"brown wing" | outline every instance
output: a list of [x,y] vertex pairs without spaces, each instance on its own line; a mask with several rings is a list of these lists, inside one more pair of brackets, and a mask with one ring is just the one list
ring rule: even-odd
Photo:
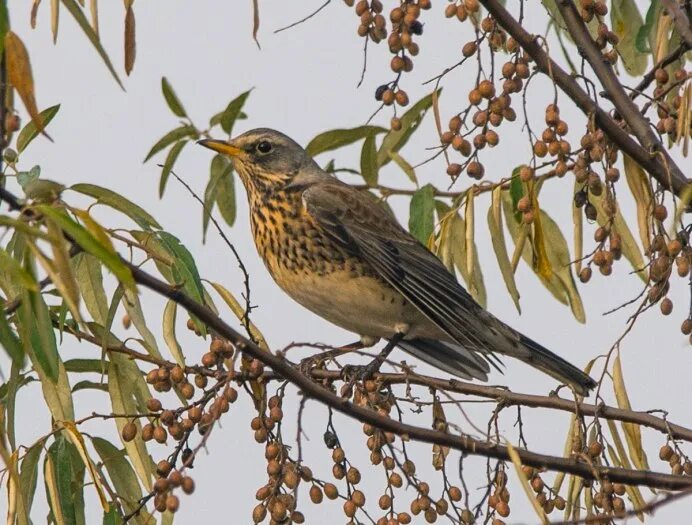
[[[497,358],[490,354],[482,333],[485,328],[479,316],[487,315],[437,257],[400,226],[384,208],[374,203],[356,189],[336,182],[314,184],[303,192],[303,200],[308,212],[328,233],[332,238],[351,252],[361,257],[384,279],[444,332],[465,349],[480,353],[485,359],[496,367]],[[485,371],[489,370],[488,363],[467,351],[472,360]]]

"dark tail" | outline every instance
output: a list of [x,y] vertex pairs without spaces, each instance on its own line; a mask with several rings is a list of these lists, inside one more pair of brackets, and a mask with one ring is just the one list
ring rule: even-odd
[[527,357],[522,356],[520,359],[524,361],[554,378],[573,387],[576,392],[582,395],[588,395],[590,390],[596,387],[597,383],[587,374],[564,359],[546,349],[546,348],[525,336],[520,335],[520,343],[530,351],[530,355]]
[[462,379],[475,379],[487,381],[487,374],[490,369],[488,363],[476,353],[470,351],[461,345],[425,338],[417,338],[409,340],[403,340],[397,345],[408,353],[434,367]]

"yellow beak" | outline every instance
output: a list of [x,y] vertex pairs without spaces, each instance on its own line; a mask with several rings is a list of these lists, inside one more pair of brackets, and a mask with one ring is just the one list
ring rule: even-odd
[[205,139],[197,142],[201,145],[219,153],[227,155],[231,157],[237,157],[241,156],[244,152],[242,149],[232,145],[227,142],[222,140],[210,139]]

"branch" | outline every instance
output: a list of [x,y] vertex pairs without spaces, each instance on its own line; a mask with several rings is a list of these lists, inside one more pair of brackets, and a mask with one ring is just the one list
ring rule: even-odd
[[689,186],[690,182],[675,163],[667,159],[667,166],[662,164],[653,154],[657,151],[648,151],[629,136],[608,113],[601,109],[570,75],[548,56],[536,41],[535,37],[527,32],[521,25],[501,4],[499,0],[479,0],[497,21],[519,44],[535,62],[539,71],[549,76],[560,89],[589,117],[593,115],[599,126],[620,149],[644,168],[667,190],[679,195]]
[[662,0],[662,2],[669,15],[673,20],[676,29],[682,40],[686,43],[688,48],[692,48],[692,26],[686,14],[681,10],[677,0]]
[[663,156],[665,164],[655,161],[661,168],[670,170],[670,175],[665,174],[665,181],[679,176],[687,184],[688,180],[667,152],[654,132],[649,122],[641,113],[638,107],[627,94],[611,67],[604,59],[602,54],[591,37],[586,26],[571,0],[558,0],[556,5],[564,19],[569,32],[580,52],[585,57],[608,94],[617,111],[627,124],[644,148],[653,156],[659,154]]
[[[512,461],[507,446],[491,442],[481,441],[464,435],[460,436],[399,422],[368,408],[355,405],[346,399],[340,397],[312,380],[284,358],[282,354],[263,351],[260,347],[233,329],[208,307],[194,300],[177,288],[151,275],[122,258],[123,264],[127,265],[137,283],[177,303],[236,346],[239,351],[259,360],[300,389],[302,393],[360,422],[367,423],[386,432],[391,432],[403,438],[448,447],[466,454],[479,455],[504,461]],[[591,465],[576,457],[564,458],[537,453],[523,448],[514,448],[524,465],[572,474],[587,480],[598,480],[606,478],[613,482],[671,490],[681,490],[692,488],[692,477],[660,473],[649,471]],[[13,210],[22,210],[18,199],[5,189],[0,187],[0,199],[8,203]],[[76,244],[75,240],[66,236],[71,243]]]

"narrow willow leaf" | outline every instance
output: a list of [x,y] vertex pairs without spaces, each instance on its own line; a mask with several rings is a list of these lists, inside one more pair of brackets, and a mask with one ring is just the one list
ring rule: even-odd
[[156,338],[147,326],[146,322],[139,298],[137,293],[126,289],[123,297],[122,302],[133,324],[146,343],[146,347],[153,357],[159,359],[163,359],[157,344]]
[[[379,167],[386,165],[391,159],[390,153],[399,151],[408,141],[411,136],[419,126],[425,115],[432,105],[433,99],[432,93],[413,104],[400,118],[401,126],[400,130],[389,130],[384,137],[377,154],[377,163]],[[441,94],[441,89],[438,89],[437,95]]]
[[378,126],[367,125],[348,129],[338,129],[330,130],[320,134],[313,138],[305,148],[308,154],[313,157],[321,153],[337,149],[371,136],[373,137],[380,133],[384,133],[388,130]]
[[182,139],[189,138],[191,137],[197,139],[199,136],[197,129],[191,125],[186,124],[172,130],[165,135],[156,143],[152,147],[146,156],[143,162],[146,162],[157,153],[174,143]]
[[[623,468],[629,469],[633,468],[631,464],[624,447],[620,436],[614,421],[608,419],[607,423],[616,448],[614,450],[609,444],[608,449],[612,461],[617,465]],[[634,486],[625,486],[627,493],[635,508],[642,508],[646,503],[638,487]],[[643,516],[639,516],[640,521],[643,521]],[[617,449],[617,455],[615,452]]]
[[100,261],[90,254],[81,253],[72,259],[76,278],[82,298],[89,313],[96,322],[103,326],[106,322],[108,309],[108,302],[103,284],[103,278]]
[[232,170],[226,172],[218,179],[216,201],[220,213],[225,222],[231,227],[235,222],[237,213],[236,206],[235,185]]
[[77,428],[74,422],[70,421],[64,421],[62,423],[67,432],[67,435],[78,453],[83,463],[86,470],[89,474],[98,496],[100,502],[104,512],[108,512],[109,507],[100,478],[86,448],[86,444],[82,435]]
[[544,525],[549,525],[550,523],[542,507],[535,497],[535,493],[530,485],[527,477],[522,467],[522,462],[520,456],[510,442],[506,442],[507,450],[515,470],[515,474],[519,479],[523,489],[533,508],[539,518],[540,522]]
[[231,101],[221,115],[220,114],[219,122],[223,130],[226,134],[231,135],[235,123],[242,115],[242,109],[247,99],[250,94],[251,90],[248,90]]
[[[84,471],[81,464],[77,467],[73,462],[72,445],[59,433],[54,442],[48,449],[44,471],[50,497],[50,506],[57,523],[74,524],[78,523],[78,514],[77,505],[79,498],[76,493],[82,493]],[[62,516],[62,520],[58,516]]]
[[649,218],[653,208],[653,199],[650,182],[648,177],[640,165],[628,156],[623,155],[624,168],[627,182],[636,204],[637,210],[637,220],[640,238],[645,251],[648,251],[650,247],[651,231],[649,222]]
[[[648,459],[643,447],[640,425],[624,422],[622,424],[628,446],[630,457],[637,468],[641,470],[649,470]],[[613,386],[617,403],[620,408],[631,411],[631,407],[625,384],[621,366],[620,355],[618,354],[615,359],[613,365]]]
[[102,525],[119,525],[123,523],[123,517],[119,510],[115,504],[111,504],[109,511],[104,513],[102,520]]
[[518,312],[521,313],[520,302],[519,304],[520,295],[517,288],[511,263],[509,257],[505,240],[502,218],[501,194],[502,188],[499,186],[492,191],[491,198],[491,205],[488,211],[487,219],[489,230],[494,252],[505,284]]
[[535,263],[536,271],[546,279],[550,279],[553,272],[553,267],[547,252],[547,243],[543,229],[542,218],[543,214],[538,201],[538,193],[539,189],[534,183],[530,183],[529,188],[533,212],[534,212],[533,231],[533,245],[536,257]]
[[173,257],[167,250],[154,232],[131,230],[130,234],[140,243],[140,247],[152,258],[160,274],[169,282],[173,281],[172,267],[174,263]]
[[126,74],[129,76],[134,66],[136,55],[136,31],[135,16],[132,7],[128,7],[126,13],[124,31],[124,66]]
[[[126,357],[112,352],[109,367],[109,391],[113,412],[126,414],[137,413],[138,408],[135,396],[135,385],[132,374],[128,372],[129,365],[136,366],[128,362]],[[141,437],[141,426],[138,418],[133,421],[137,427],[137,435],[132,441],[124,442],[125,449],[137,475],[147,491],[152,489],[152,461],[147,451],[146,446]],[[127,422],[122,418],[115,418],[119,435],[122,435],[122,429]]]
[[[53,257],[52,265],[45,261],[41,263],[47,268],[54,265],[54,272],[50,275],[53,283],[61,294],[72,314],[74,319],[79,323],[83,323],[79,309],[79,305],[80,295],[78,286],[72,269],[71,258],[68,252],[68,244],[60,228],[52,220],[46,219],[45,222],[48,232],[51,237],[51,246]],[[43,258],[39,249],[34,243],[29,243],[30,248],[36,247],[35,252],[37,260],[41,261]]]
[[361,175],[368,186],[374,187],[377,186],[378,176],[377,153],[377,149],[375,135],[371,135],[366,137],[361,151],[360,164]]
[[[92,437],[91,439],[95,449],[99,456],[113,484],[113,488],[123,506],[125,512],[130,513],[137,509],[139,500],[142,496],[141,489],[137,477],[124,452],[105,439],[97,437]],[[135,518],[137,522],[142,524],[150,523],[151,517],[146,511]]]
[[[210,282],[211,285],[229,307],[239,320],[243,320],[245,316],[245,310],[229,290],[219,283],[214,282]],[[255,325],[251,322],[249,322],[249,331],[252,336],[252,338],[264,351],[269,351],[269,347],[263,335]]]
[[91,26],[95,35],[96,35],[97,39],[99,38],[99,28],[98,5],[98,0],[89,0],[89,9],[91,17]]
[[30,448],[26,453],[21,463],[19,478],[20,484],[20,489],[22,497],[23,507],[18,515],[18,525],[30,525],[31,521],[29,518],[31,514],[31,509],[37,485],[38,471],[38,463],[43,451],[43,440]]
[[[44,461],[44,481],[46,488],[47,498],[51,513],[56,525],[66,525],[66,519],[61,505],[60,494],[61,487],[58,484],[58,479],[56,471],[55,463],[51,454],[47,454]],[[73,519],[68,523],[74,523],[74,512],[71,506],[67,509],[72,511],[69,517]],[[64,488],[69,490],[69,486]]]
[[88,380],[83,380],[74,384],[71,390],[73,394],[80,391],[85,390],[96,390],[108,393],[108,388],[107,383],[97,382],[92,381]]
[[26,148],[38,135],[40,132],[39,122],[45,128],[52,120],[58,112],[60,108],[60,104],[52,106],[40,112],[39,117],[37,121],[32,120],[22,128],[17,138],[16,146],[19,153],[23,152]]
[[5,58],[6,62],[7,80],[17,91],[32,120],[35,124],[39,132],[43,131],[45,125],[42,121],[37,107],[34,90],[34,82],[28,52],[22,40],[12,31],[7,31],[4,38]]
[[[612,220],[612,230],[620,236],[622,248],[622,253],[632,266],[636,273],[644,282],[648,281],[647,271],[643,271],[646,266],[643,255],[629,227],[620,210],[618,203],[614,200],[611,205],[616,207],[616,213]],[[597,197],[590,193],[589,200],[597,210],[597,221],[599,225],[603,226],[609,223],[608,217],[604,210],[604,204],[609,197],[607,192]]]
[[183,148],[189,142],[186,140],[182,140],[175,143],[168,153],[162,169],[159,185],[159,198],[162,198],[165,190],[165,187],[175,163]]
[[[232,165],[226,157],[220,154],[214,156],[210,164],[210,176],[204,194],[203,227],[203,242],[206,242],[206,234],[213,209],[218,199],[218,189],[221,181],[226,177],[232,177]],[[230,210],[225,211],[229,217],[235,220],[235,199],[233,199]],[[226,199],[225,206],[230,205]],[[233,186],[233,180],[229,183]]]
[[22,344],[7,320],[4,308],[0,308],[0,344],[8,354],[12,361],[23,364],[24,358],[24,352]]
[[6,274],[6,278],[13,281],[23,288],[33,291],[38,291],[38,284],[30,272],[26,271],[18,261],[14,258],[4,249],[0,246],[0,272],[4,272]]
[[187,116],[186,112],[181,102],[166,77],[162,77],[161,82],[162,93],[169,108],[174,115],[185,119]]
[[177,340],[175,331],[176,319],[177,305],[174,301],[169,300],[166,305],[163,316],[163,336],[165,341],[175,360],[181,367],[185,367],[185,362],[182,350]]
[[112,64],[108,55],[100,42],[98,35],[90,25],[85,15],[75,0],[61,0],[70,13],[75,19],[80,27],[94,47],[104,62],[109,71],[119,86],[124,89],[122,84]]
[[60,0],[51,0],[51,28],[53,39],[54,45],[57,41],[59,22],[59,4]]
[[142,208],[121,195],[106,188],[91,184],[86,184],[82,183],[71,186],[71,190],[90,196],[97,199],[98,203],[108,206],[128,216],[142,228],[146,230],[161,228],[160,224],[147,212]]
[[396,151],[390,151],[389,156],[405,174],[409,180],[417,185],[418,183],[414,168]]
[[[573,225],[573,248],[575,263],[575,271],[578,275],[582,269],[583,259],[583,226],[584,218],[582,208],[577,207],[574,198],[571,196],[571,205]],[[580,191],[580,184],[575,180],[573,196],[578,191]]]
[[466,258],[465,263],[470,282],[473,283],[471,287],[477,292],[477,287],[475,284],[474,259],[476,255],[475,244],[475,208],[474,204],[475,194],[473,189],[466,192],[466,202],[464,215],[465,227],[464,241],[465,243]]
[[113,253],[109,247],[104,245],[86,229],[82,226],[57,209],[47,205],[37,205],[36,208],[44,215],[56,223],[65,233],[69,234],[82,249],[98,258],[104,265],[110,269],[120,282],[130,289],[134,289],[135,285],[131,271],[119,257]]
[[643,74],[646,70],[648,59],[648,54],[642,53],[637,47],[636,43],[638,34],[644,23],[641,15],[634,0],[612,0],[610,8],[611,22],[612,31],[619,37],[619,42],[615,47],[622,60],[625,69],[630,75],[635,77]]
[[651,0],[646,14],[644,23],[638,30],[635,40],[636,49],[641,53],[650,53],[653,47],[651,44],[650,35],[655,32],[655,28],[658,18],[658,16],[662,7],[660,0]]
[[427,245],[430,237],[434,229],[434,188],[429,183],[415,192],[410,201],[409,230],[411,234],[419,240],[422,244]]

